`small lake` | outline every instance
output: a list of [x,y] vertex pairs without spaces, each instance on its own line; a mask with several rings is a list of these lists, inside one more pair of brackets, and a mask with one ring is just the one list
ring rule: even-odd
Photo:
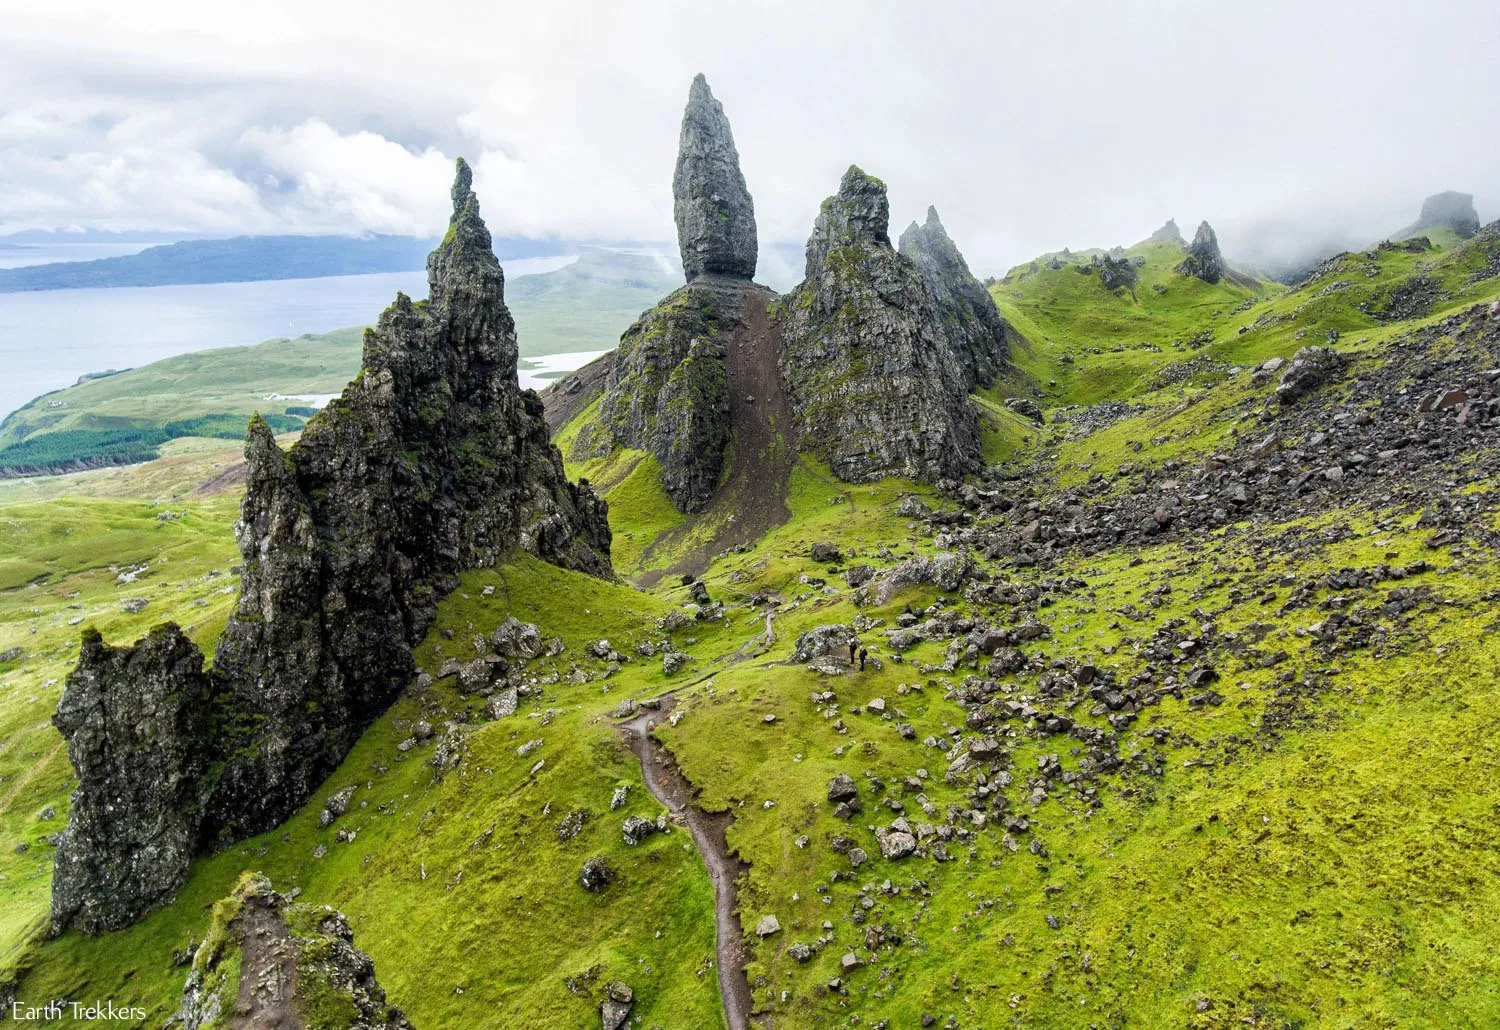
[[[171,356],[209,348],[248,345],[279,337],[290,337],[373,323],[399,290],[416,299],[427,296],[426,271],[239,283],[128,288],[83,289],[0,294],[0,414],[9,413],[42,393],[68,386],[86,373],[139,366]],[[569,257],[543,257],[503,262],[507,279],[555,270],[576,259]],[[521,326],[521,348],[525,354],[525,331]]]

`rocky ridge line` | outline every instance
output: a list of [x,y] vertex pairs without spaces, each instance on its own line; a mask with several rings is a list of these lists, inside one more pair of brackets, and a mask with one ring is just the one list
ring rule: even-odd
[[586,487],[567,482],[535,394],[517,386],[515,329],[503,298],[504,277],[473,195],[469,168],[460,160],[453,189],[453,215],[446,237],[428,261],[430,300],[415,303],[401,294],[366,335],[362,372],[285,453],[261,419],[252,420],[246,446],[248,482],[236,535],[244,561],[239,599],[206,674],[199,650],[172,625],[127,648],[110,648],[93,633],[68,681],[56,718],[79,776],[70,824],[58,847],[51,899],[54,932],[73,926],[92,932],[126,926],[172,895],[198,851],[269,829],[285,820],[342,759],[364,729],[403,691],[415,672],[412,653],[462,570],[492,565],[519,547],[558,565],[611,577],[606,506]]
[[944,228],[935,207],[929,206],[924,224],[913,222],[901,235],[898,242],[898,252],[917,266],[935,301],[948,335],[954,356],[964,372],[969,388],[991,385],[1009,362],[1008,327],[985,288],[972,274],[962,254]]
[[979,465],[978,417],[968,397],[968,378],[953,351],[938,303],[917,265],[894,250],[888,237],[889,208],[885,184],[852,165],[842,178],[838,192],[824,201],[807,246],[806,277],[779,307],[783,336],[781,373],[793,406],[802,447],[827,461],[839,478],[856,483],[893,475],[928,481],[961,476]]

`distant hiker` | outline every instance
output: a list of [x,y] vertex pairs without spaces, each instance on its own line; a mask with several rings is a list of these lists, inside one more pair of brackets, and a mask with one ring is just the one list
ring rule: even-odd
[[858,651],[859,670],[864,672],[868,653],[865,647],[861,646]]
[[849,658],[849,662],[851,665],[855,662],[859,644],[857,638],[851,638],[848,644]]

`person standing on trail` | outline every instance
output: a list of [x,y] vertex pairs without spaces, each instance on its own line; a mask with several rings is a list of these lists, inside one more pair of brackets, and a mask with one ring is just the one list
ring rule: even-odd
[[864,672],[868,653],[865,647],[861,646],[858,651],[859,671]]
[[852,667],[856,659],[856,655],[859,647],[859,642],[857,637],[851,637],[848,644],[849,658],[849,663]]

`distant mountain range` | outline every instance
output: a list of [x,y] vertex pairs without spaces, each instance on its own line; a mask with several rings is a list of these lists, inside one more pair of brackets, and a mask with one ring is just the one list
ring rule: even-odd
[[[438,244],[436,239],[402,236],[378,235],[363,237],[331,236],[242,236],[224,239],[197,239],[152,246],[136,254],[85,261],[42,264],[0,270],[0,293],[110,287],[135,287],[256,281],[408,271],[424,267],[427,254]],[[495,251],[502,260],[554,255],[571,248],[563,241],[514,238],[495,239]]]

